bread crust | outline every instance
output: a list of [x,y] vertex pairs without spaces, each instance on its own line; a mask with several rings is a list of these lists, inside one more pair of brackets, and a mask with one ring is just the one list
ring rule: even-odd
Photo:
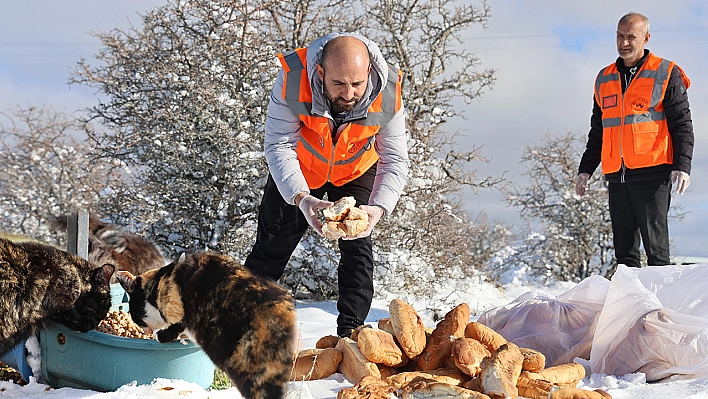
[[422,320],[413,307],[402,300],[398,299],[393,299],[389,305],[389,310],[390,318],[395,337],[403,350],[410,359],[415,359],[424,351],[426,344],[426,340],[425,327]]
[[534,372],[525,371],[521,374],[526,378],[528,378],[547,381],[555,385],[562,386],[571,386],[573,387],[584,378],[586,374],[584,366],[578,363],[567,363],[547,368]]
[[523,361],[523,356],[517,346],[511,342],[507,342],[501,346],[489,357],[484,359],[481,364],[482,371],[480,372],[480,376],[482,391],[492,397],[513,398],[518,397],[517,381],[521,373],[521,369]]
[[462,303],[448,312],[435,328],[428,338],[426,346],[418,359],[417,363],[420,370],[431,370],[439,368],[448,360],[452,353],[453,342],[455,338],[463,336],[470,317],[470,312],[469,307],[466,303]]
[[357,342],[359,350],[369,361],[391,367],[404,367],[408,362],[408,357],[396,343],[393,336],[389,333],[380,329],[366,328],[359,331]]
[[452,356],[455,362],[455,365],[463,372],[472,377],[477,376],[481,371],[481,364],[484,359],[490,357],[491,354],[484,345],[475,339],[464,337],[460,337],[454,341],[452,349]]
[[402,399],[445,399],[449,398],[464,399],[491,399],[488,395],[463,388],[464,387],[455,386],[432,380],[420,380],[405,388],[402,394]]
[[337,344],[336,349],[343,353],[342,359],[339,364],[338,369],[343,376],[349,381],[354,384],[359,383],[365,376],[373,376],[380,379],[381,375],[376,364],[365,358],[358,348],[357,343],[349,338],[341,338]]
[[328,377],[336,372],[343,356],[341,352],[333,348],[328,348],[324,349],[308,349],[301,351],[296,355],[292,371],[290,377],[290,381],[302,381],[322,379]]

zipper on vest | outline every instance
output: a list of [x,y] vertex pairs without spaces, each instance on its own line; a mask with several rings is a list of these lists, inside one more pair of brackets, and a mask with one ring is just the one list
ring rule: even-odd
[[625,180],[625,178],[626,167],[623,160],[622,158],[621,169],[620,182],[623,183],[627,182]]
[[336,143],[335,138],[337,138],[339,127],[334,119],[332,117],[331,121],[332,123],[330,127],[332,131],[330,135],[330,145],[331,147],[330,156],[328,160],[328,169],[326,178],[326,182],[330,182],[331,175],[333,170],[333,167],[335,163],[335,153]]
[[326,182],[330,182],[331,175],[335,161],[335,147],[336,147],[334,143],[332,143],[331,147],[331,151],[328,163],[328,170],[327,175]]

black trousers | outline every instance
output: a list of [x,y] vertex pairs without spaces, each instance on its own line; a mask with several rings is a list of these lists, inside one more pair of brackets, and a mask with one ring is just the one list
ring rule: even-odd
[[624,264],[631,267],[640,267],[640,235],[648,260],[648,265],[657,266],[670,264],[668,223],[667,218],[671,196],[671,181],[667,180],[651,180],[623,183],[617,183],[609,182],[609,206],[614,240],[615,254],[618,264]]
[[[273,178],[269,175],[259,210],[256,240],[251,252],[246,258],[245,265],[252,273],[277,281],[282,275],[291,255],[309,226],[304,216],[297,206],[287,204],[278,190]],[[339,314],[337,320],[337,335],[348,337],[352,330],[363,324],[369,312],[374,294],[373,279],[373,258],[372,243],[370,237],[353,240],[338,240],[341,256],[338,268],[338,283],[339,295],[337,306]],[[340,187],[327,183],[323,187],[311,190],[311,195],[322,199],[326,192],[329,201],[333,202],[345,196],[353,196],[356,200],[357,206],[368,203],[377,169],[375,164],[360,177]]]

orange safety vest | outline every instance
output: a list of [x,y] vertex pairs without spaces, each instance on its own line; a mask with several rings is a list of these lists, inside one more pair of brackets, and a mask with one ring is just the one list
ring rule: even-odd
[[[651,52],[623,95],[620,74],[614,63],[601,70],[595,82],[595,99],[602,109],[602,122],[603,128],[601,161],[603,174],[608,174],[620,171],[623,161],[627,168],[633,169],[673,163],[673,147],[664,112],[663,103],[671,72],[676,63],[655,56]],[[691,82],[679,67],[687,89]]]
[[311,189],[319,188],[329,181],[336,186],[340,186],[359,177],[378,161],[378,155],[373,148],[374,136],[381,128],[391,121],[401,107],[401,72],[396,73],[389,68],[387,85],[369,107],[367,117],[347,123],[336,142],[332,143],[332,135],[329,118],[312,114],[312,91],[307,69],[306,48],[300,48],[287,54],[278,56],[285,71],[285,79],[282,95],[291,110],[301,120],[301,138],[297,146],[297,155],[303,175]]

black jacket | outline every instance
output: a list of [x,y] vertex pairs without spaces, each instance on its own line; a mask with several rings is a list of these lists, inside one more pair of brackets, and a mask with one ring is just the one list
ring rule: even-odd
[[[633,181],[657,179],[668,179],[672,170],[679,170],[690,174],[694,142],[693,128],[687,93],[681,74],[676,66],[670,73],[669,81],[663,102],[664,111],[674,151],[673,164],[666,164],[643,168],[633,169],[623,167],[620,171],[606,175],[606,180],[614,182],[621,182],[624,173],[624,181]],[[603,131],[602,120],[602,110],[595,99],[591,120],[591,126],[585,151],[581,159],[578,172],[592,174],[601,162],[602,140]],[[622,59],[618,58],[616,62],[622,83],[623,93],[626,89],[626,85],[632,80],[637,70],[641,67],[648,57],[649,50],[645,50],[643,58],[637,63],[636,68],[626,67]]]

